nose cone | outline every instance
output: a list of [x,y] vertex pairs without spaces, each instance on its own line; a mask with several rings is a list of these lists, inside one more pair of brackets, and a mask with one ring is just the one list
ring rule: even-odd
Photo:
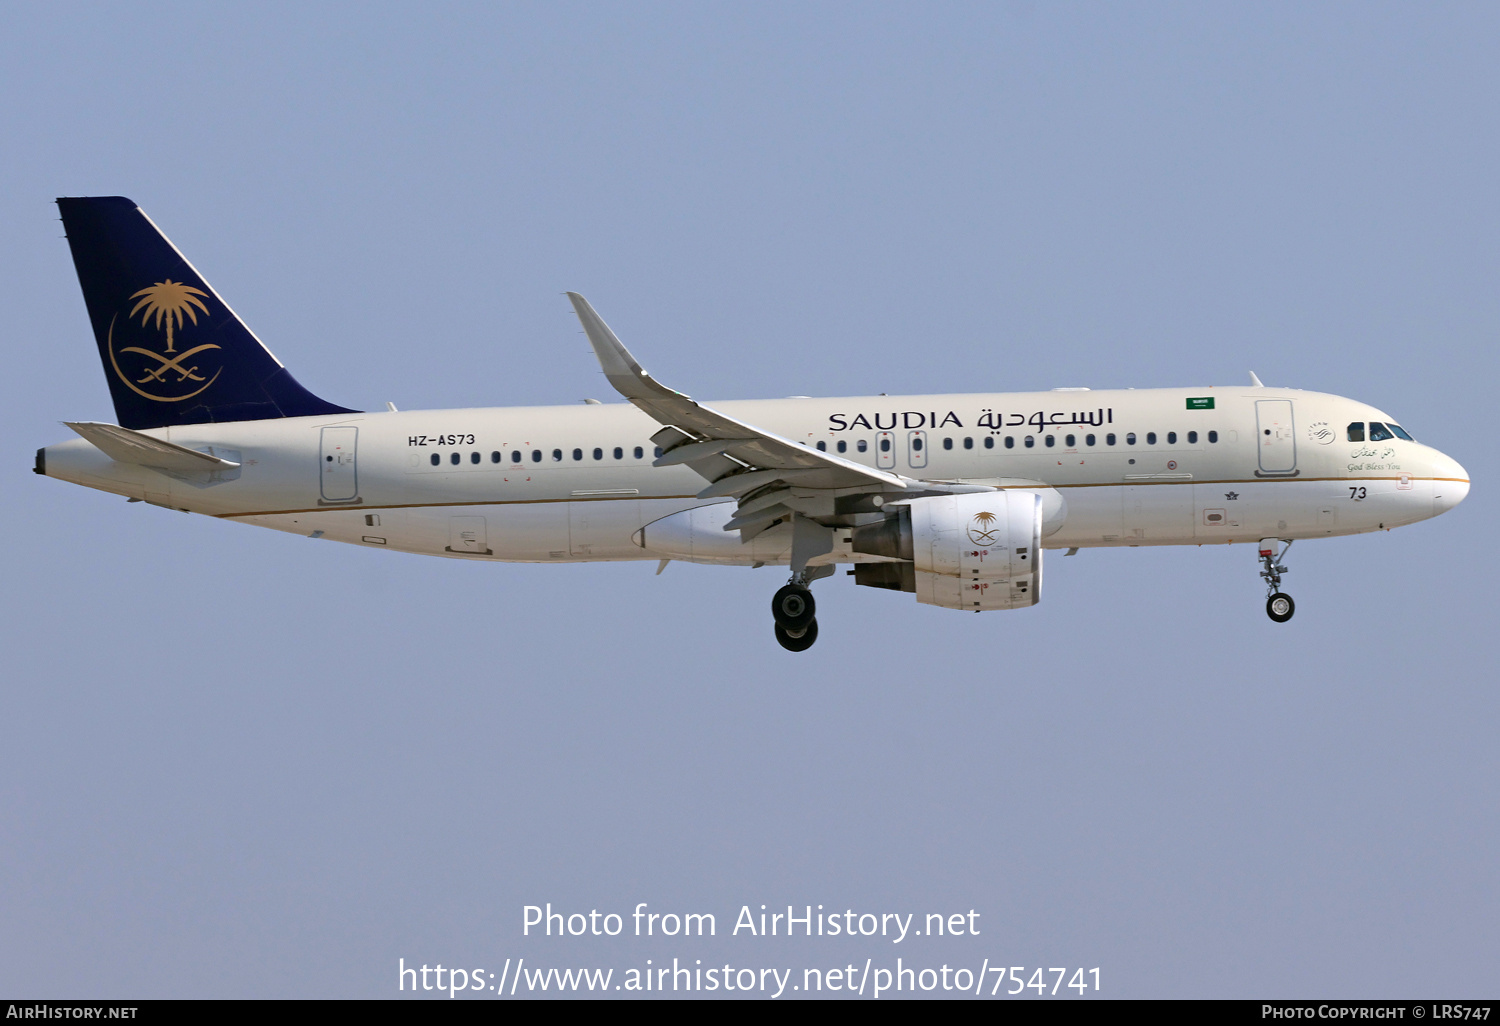
[[1467,496],[1470,486],[1468,473],[1459,463],[1443,455],[1436,463],[1434,468],[1433,497],[1433,514],[1437,515],[1446,512],[1456,506]]

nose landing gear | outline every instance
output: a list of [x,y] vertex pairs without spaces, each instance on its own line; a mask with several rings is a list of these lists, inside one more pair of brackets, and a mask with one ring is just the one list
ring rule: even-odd
[[1279,539],[1269,538],[1259,542],[1259,555],[1263,568],[1259,575],[1267,582],[1268,594],[1266,605],[1267,616],[1275,622],[1282,623],[1289,621],[1295,613],[1295,603],[1291,597],[1281,592],[1281,575],[1290,571],[1281,561],[1294,543],[1289,540],[1283,548]]
[[817,637],[818,629],[815,617],[816,604],[808,586],[810,574],[794,574],[788,584],[779,589],[773,598],[772,605],[776,639],[783,648],[795,652],[805,651],[813,645]]

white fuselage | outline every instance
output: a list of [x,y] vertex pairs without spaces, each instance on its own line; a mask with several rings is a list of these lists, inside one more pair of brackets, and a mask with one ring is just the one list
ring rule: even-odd
[[[774,433],[908,478],[979,483],[1043,491],[1047,501],[1046,547],[1205,544],[1342,535],[1385,529],[1435,516],[1457,504],[1468,491],[1468,474],[1452,458],[1415,441],[1350,442],[1347,424],[1391,419],[1367,405],[1332,395],[1280,388],[1206,388],[787,399],[712,403],[714,409]],[[648,527],[697,506],[723,506],[694,515],[700,534],[729,518],[733,500],[696,498],[707,483],[686,466],[653,467],[652,436],[661,426],[627,403],[571,406],[365,413],[153,429],[144,433],[240,463],[236,471],[178,475],[114,461],[81,437],[43,450],[47,475],[176,509],[349,543],[434,555],[507,561],[584,561],[675,558],[727,563],[787,562],[791,531],[774,529],[743,545],[735,532],[683,542],[681,533]],[[824,562],[858,562],[838,531],[835,550]]]

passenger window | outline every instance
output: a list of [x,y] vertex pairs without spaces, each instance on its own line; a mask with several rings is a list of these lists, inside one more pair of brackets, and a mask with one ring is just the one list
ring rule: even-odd
[[615,460],[619,460],[623,458],[624,453],[622,447],[614,447],[612,455]]
[[602,448],[597,447],[593,449],[592,456],[595,461],[602,460],[604,455]]
[[1389,428],[1398,438],[1410,441],[1415,441],[1403,428],[1396,424],[1392,423],[1388,423]]
[[1072,448],[1076,446],[1076,436],[1070,434],[1066,436],[1065,443],[1067,447]]
[[836,443],[837,452],[841,454],[847,452],[847,441],[841,440]]
[[560,449],[554,449],[552,452],[552,460],[555,462],[560,462],[563,458],[563,451]]
[[1154,446],[1158,438],[1154,432],[1148,432],[1146,439],[1146,444]]
[[1135,433],[1131,432],[1126,434],[1126,441],[1128,445],[1135,445],[1137,440]]
[[1365,438],[1363,422],[1355,422],[1349,424],[1347,430],[1347,440],[1350,442],[1363,442]]
[[453,452],[450,456],[450,463],[455,466],[460,464],[461,460],[461,454],[457,452]]
[[1167,444],[1176,444],[1177,440],[1177,435],[1175,431],[1167,433]]
[[441,462],[441,456],[436,453],[432,453],[430,459],[431,465],[435,466],[439,466]]
[[1025,447],[1030,448],[1034,447],[1035,443],[1035,440],[1034,436],[1029,435],[1025,437],[1024,442]]
[[1085,437],[1085,442],[1087,446],[1092,447],[1096,445],[1096,437],[1094,434],[1090,434]]
[[572,457],[574,461],[581,461],[583,458],[583,451],[579,448],[575,448],[572,452]]
[[522,455],[520,451],[516,450],[511,452],[511,461],[514,463],[520,463],[522,460]]
[[967,450],[972,450],[973,446],[973,441],[972,437],[965,437],[963,443],[963,447]]
[[634,458],[639,459],[643,458],[643,447],[639,446],[635,446],[633,452]]
[[880,452],[889,452],[891,448],[891,440],[888,438],[881,438],[879,444]]
[[1054,447],[1055,443],[1055,436],[1048,434],[1050,435],[1045,436],[1044,442],[1046,447]]
[[658,446],[654,448],[654,454],[655,458],[659,458],[663,455],[663,451],[662,447]]
[[856,444],[857,450],[862,453],[868,451],[868,442],[863,439],[859,439]]
[[919,437],[918,437],[911,440],[912,448],[914,452],[920,452],[923,448],[923,440]]
[[1115,446],[1116,442],[1116,436],[1113,432],[1106,435],[1106,444],[1109,448]]
[[471,464],[479,464],[481,461],[481,454],[478,452],[472,452],[470,458]]
[[502,461],[502,454],[498,451],[492,451],[491,456],[491,462],[497,464]]
[[1191,431],[1187,433],[1187,442],[1190,444],[1196,444],[1198,440],[1198,435],[1196,431]]
[[943,440],[943,448],[946,450],[953,450],[953,441],[951,437],[945,437]]
[[1388,440],[1394,437],[1384,424],[1379,422],[1370,422],[1369,427],[1369,441],[1374,442]]
[[1210,443],[1217,443],[1218,439],[1218,434],[1216,430],[1212,430],[1207,433],[1207,441]]
[[816,448],[820,451],[827,452],[827,443],[824,441],[818,441],[816,444]]
[[538,463],[542,461],[542,452],[539,450],[533,450],[531,454],[531,458],[533,462]]

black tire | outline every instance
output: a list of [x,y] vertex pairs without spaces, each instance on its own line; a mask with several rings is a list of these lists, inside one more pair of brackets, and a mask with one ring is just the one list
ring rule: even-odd
[[774,628],[777,641],[783,648],[793,652],[807,651],[815,642],[818,634],[816,619],[809,621],[806,627],[799,630],[788,631],[778,624]]
[[1266,611],[1269,618],[1278,623],[1288,622],[1293,617],[1295,610],[1295,603],[1289,595],[1278,592],[1272,594],[1268,599],[1266,605]]
[[807,627],[813,621],[815,614],[815,603],[811,592],[807,588],[796,585],[788,584],[777,591],[773,597],[772,608],[773,618],[778,626],[788,631],[797,631]]

